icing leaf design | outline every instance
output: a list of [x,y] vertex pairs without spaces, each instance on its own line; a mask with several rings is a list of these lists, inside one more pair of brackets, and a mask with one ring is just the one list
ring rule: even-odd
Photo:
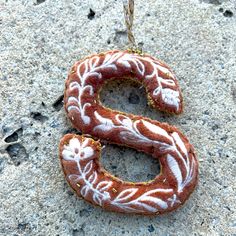
[[105,181],[100,182],[97,186],[96,189],[102,192],[106,190],[112,186],[112,182],[110,181],[111,182]]
[[99,115],[97,111],[95,111],[94,114],[96,118],[101,124],[96,126],[94,129],[94,131],[98,130],[107,131],[111,130],[114,126],[113,122],[112,121],[112,120],[105,118],[100,115]]
[[74,174],[72,174],[68,176],[69,179],[74,182],[78,182],[81,178],[82,180],[82,177],[78,175]]
[[170,140],[170,137],[168,133],[162,128],[161,128],[158,126],[144,120],[142,120],[142,122],[149,131],[158,135],[159,135],[163,136],[169,140]]
[[168,88],[164,88],[166,89],[162,89],[162,98],[165,103],[169,105],[177,107],[177,111],[179,108],[180,100],[179,96],[179,92]]
[[105,118],[100,115],[99,115],[97,111],[95,111],[94,114],[97,119],[98,120],[102,123],[108,126],[112,126],[113,124],[112,120],[110,119]]
[[166,209],[168,206],[166,202],[156,197],[148,196],[144,196],[138,200],[141,201],[147,201],[149,204],[150,202],[155,204],[159,206],[163,209]]
[[183,141],[182,140],[177,132],[174,132],[172,135],[172,136],[174,139],[177,145],[180,149],[181,151],[182,149],[182,151],[187,158],[188,154],[188,153]]
[[89,176],[88,181],[88,182],[92,184],[96,183],[97,179],[97,172],[95,171]]
[[128,188],[130,189],[123,190],[113,201],[117,203],[124,201],[126,201],[130,198],[134,196],[138,190],[137,188]]
[[[163,200],[157,197],[151,196],[153,194],[161,192],[166,193],[171,193],[174,191],[171,189],[158,189],[150,190],[144,193],[140,196],[136,198],[134,198],[134,196],[137,192],[135,188],[130,188],[133,190],[132,191],[126,191],[130,189],[123,190],[112,202],[114,205],[122,209],[124,209],[128,212],[138,212],[140,213],[145,211],[154,212],[158,212],[158,208],[165,209],[168,207],[168,204]],[[126,199],[122,196],[121,200],[117,201],[117,197],[122,194],[127,194],[127,192],[128,192],[128,197],[130,197]]]
[[181,171],[179,167],[179,165],[175,159],[169,154],[167,156],[167,160],[169,167],[174,175],[178,184],[178,192],[181,191],[182,187],[182,175]]
[[88,174],[92,169],[93,163],[93,161],[89,161],[91,162],[88,162],[85,166],[83,170],[84,175]]
[[153,95],[156,96],[160,94],[161,93],[161,89],[162,88],[158,87],[153,91]]

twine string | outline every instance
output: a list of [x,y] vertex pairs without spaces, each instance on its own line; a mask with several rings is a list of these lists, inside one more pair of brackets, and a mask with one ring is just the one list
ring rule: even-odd
[[127,34],[129,43],[130,44],[132,48],[136,48],[136,45],[134,36],[132,31],[134,15],[134,0],[123,0],[123,5],[125,21],[126,26],[127,30]]

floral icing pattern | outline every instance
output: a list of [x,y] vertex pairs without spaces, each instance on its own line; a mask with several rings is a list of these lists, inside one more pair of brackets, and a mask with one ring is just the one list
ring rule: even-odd
[[175,76],[168,66],[162,62],[150,56],[115,50],[100,54],[91,56],[78,62],[73,66],[66,83],[65,99],[65,107],[73,126],[85,134],[120,145],[125,145],[151,155],[159,159],[162,171],[155,179],[148,182],[133,183],[124,181],[113,176],[101,167],[99,160],[101,149],[100,142],[85,136],[70,134],[63,136],[60,145],[60,156],[66,179],[79,196],[92,203],[108,210],[126,213],[149,214],[160,214],[174,210],[185,203],[196,185],[198,176],[198,163],[192,146],[187,139],[176,127],[143,117],[110,110],[101,105],[98,94],[104,83],[112,79],[134,79],[143,84],[147,91],[150,104],[161,110],[178,114],[183,111],[182,96]]

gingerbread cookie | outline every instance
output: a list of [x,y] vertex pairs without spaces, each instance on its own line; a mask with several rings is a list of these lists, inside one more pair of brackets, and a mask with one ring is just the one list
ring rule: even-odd
[[148,182],[133,183],[124,181],[111,175],[101,167],[99,160],[101,146],[99,142],[87,137],[71,134],[65,135],[62,139],[60,145],[60,158],[66,179],[77,194],[92,204],[98,205],[108,210],[126,213],[149,214],[160,214],[174,210],[185,202],[197,184],[198,172],[198,163],[192,146],[187,139],[176,127],[140,116],[119,112],[103,107],[99,101],[99,92],[105,82],[114,79],[131,79],[136,80],[145,86],[148,96],[149,103],[160,110],[178,114],[183,111],[182,96],[175,76],[168,66],[162,62],[148,55],[140,55],[132,52],[115,50],[88,57],[76,63],[72,68],[67,80],[64,100],[66,111],[74,127],[84,133],[103,140],[120,145],[125,145],[151,155],[160,160],[161,172],[155,179]]

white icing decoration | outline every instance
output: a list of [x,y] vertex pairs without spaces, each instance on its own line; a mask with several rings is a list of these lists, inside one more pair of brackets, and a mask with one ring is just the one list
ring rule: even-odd
[[[86,198],[90,192],[92,195],[93,200],[97,205],[103,206],[104,202],[108,202],[112,205],[117,207],[127,212],[143,213],[144,212],[157,213],[159,208],[163,209],[167,209],[170,199],[166,201],[158,197],[153,195],[160,193],[166,193],[173,194],[172,196],[174,197],[174,189],[165,189],[163,188],[150,190],[134,198],[134,196],[137,192],[139,188],[131,187],[126,189],[122,191],[112,200],[108,190],[112,188],[113,181],[98,181],[98,177],[97,172],[93,170],[93,159],[92,159],[94,152],[92,148],[88,146],[88,140],[86,137],[82,143],[76,138],[72,138],[69,142],[69,144],[64,146],[62,153],[63,159],[67,161],[75,161],[77,165],[78,169],[79,175],[72,174],[67,177],[76,182],[83,180],[83,185],[81,189],[81,195]],[[88,161],[82,169],[81,161]]]
[[[86,138],[82,145],[77,138],[72,138],[68,145],[64,145],[64,149],[62,152],[63,159],[69,161],[75,161],[77,164],[79,175],[72,174],[68,176],[69,179],[73,179],[75,181],[83,180],[84,184],[81,190],[81,196],[86,197],[90,191],[92,193],[94,202],[101,206],[105,200],[110,199],[110,194],[106,190],[112,186],[112,181],[104,181],[98,182],[97,173],[96,171],[92,171],[93,167],[93,161],[91,158],[94,153],[93,149],[88,145],[88,139]],[[88,161],[83,169],[82,167],[80,161]]]
[[77,98],[70,96],[68,99],[68,103],[74,102],[77,104],[75,105],[71,105],[67,107],[69,113],[72,110],[76,110],[80,112],[82,120],[83,120],[84,124],[89,124],[91,119],[91,118],[86,115],[85,116],[85,111],[86,107],[91,106],[91,104],[90,103],[86,103],[82,105],[82,103],[81,98],[83,94],[86,90],[89,91],[90,95],[93,95],[93,90],[92,86],[89,85],[83,86],[83,82],[81,86],[78,82],[75,81],[71,83],[69,87],[71,91],[75,89],[78,90],[78,98]]
[[[126,212],[132,212],[141,213],[146,211],[154,213],[154,212],[158,212],[158,207],[162,209],[166,209],[169,205],[164,201],[159,198],[151,196],[150,195],[161,192],[162,193],[171,193],[174,191],[171,189],[158,189],[150,190],[144,193],[140,196],[133,200],[128,201],[131,198],[135,195],[138,190],[137,188],[128,188],[130,189],[123,190],[112,202],[112,204],[124,210],[126,210]],[[150,203],[154,204],[155,207],[151,206]],[[140,210],[135,208],[140,207]]]
[[175,193],[172,198],[170,198],[166,199],[170,202],[170,206],[172,207],[177,203],[181,203],[178,199],[177,195]]
[[93,156],[94,152],[94,150],[90,147],[85,145],[88,145],[88,139],[81,145],[78,139],[74,138],[69,141],[69,145],[64,145],[64,148],[62,154],[64,159],[67,160],[72,160],[70,161],[76,160],[79,158],[83,160],[88,159],[92,156]]
[[[98,78],[96,79],[100,79],[103,77],[99,71],[102,69],[110,69],[117,70],[116,62],[122,65],[127,68],[131,68],[131,64],[135,66],[138,73],[146,79],[150,79],[156,76],[156,79],[158,86],[154,89],[153,94],[155,96],[160,96],[165,104],[175,107],[176,111],[179,111],[180,97],[179,91],[174,90],[169,88],[163,88],[163,85],[172,87],[176,85],[174,79],[175,78],[171,71],[163,66],[157,61],[149,57],[142,57],[136,54],[133,54],[115,51],[106,54],[105,58],[99,66],[100,56],[94,56],[85,60],[78,65],[76,72],[79,78],[79,82],[74,81],[70,83],[69,87],[70,91],[75,89],[79,92],[77,97],[70,96],[67,101],[69,105],[68,108],[68,112],[73,110],[77,110],[80,114],[81,118],[85,125],[89,125],[92,119],[86,115],[86,108],[92,105],[88,102],[84,104],[82,100],[82,96],[86,91],[89,92],[90,96],[93,96],[94,91],[92,86],[87,84],[87,78],[94,76]],[[153,70],[151,74],[145,75],[145,67],[142,61],[148,62],[152,66]],[[158,75],[158,71],[162,71],[164,73],[169,75],[171,79],[164,79]],[[83,65],[84,69],[82,75],[80,71]]]
[[172,136],[176,142],[177,145],[185,155],[186,157],[188,154],[187,149],[186,148],[178,133],[174,132],[173,134],[172,132]]
[[162,98],[165,103],[171,105],[175,106],[177,109],[178,111],[179,107],[180,101],[179,95],[179,92],[168,88],[164,88],[166,89],[162,89]]
[[[116,121],[120,124],[119,125],[115,125],[112,121],[112,120],[105,118],[100,115],[99,115],[97,111],[95,111],[94,114],[96,118],[101,124],[98,125],[94,127],[94,131],[100,130],[104,132],[109,131],[113,129],[122,128],[122,130],[119,135],[122,140],[126,141],[126,143],[131,143],[133,142],[138,143],[136,142],[144,143],[152,145],[162,145],[162,148],[169,148],[169,145],[164,143],[157,140],[152,140],[142,134],[141,133],[137,127],[137,125],[141,122],[146,122],[143,120],[139,120],[132,122],[132,120],[128,117],[124,115],[118,114],[115,117]],[[157,127],[157,129],[162,129],[159,127]]]
[[118,62],[122,64],[127,67],[129,66],[130,68],[130,62],[134,63],[139,73],[143,76],[145,73],[145,68],[142,62],[141,63],[142,60],[147,62],[152,66],[153,70],[154,71],[150,74],[145,76],[146,79],[150,79],[154,77],[156,77],[157,83],[158,83],[158,87],[153,91],[153,95],[156,96],[160,94],[161,94],[162,98],[163,101],[167,104],[175,107],[177,111],[179,110],[180,98],[180,96],[179,91],[176,91],[172,89],[167,88],[163,88],[162,85],[172,86],[176,86],[175,81],[170,79],[164,79],[160,77],[158,71],[160,71],[165,74],[168,74],[171,78],[175,78],[172,72],[168,69],[152,59],[148,57],[141,57],[137,55],[133,54],[126,54],[122,57],[116,62]]
[[142,120],[143,124],[152,132],[159,135],[163,136],[168,139],[171,140],[170,137],[166,131],[158,126],[154,125],[151,123],[144,120]]
[[[183,191],[184,187],[187,186],[193,177],[194,163],[194,158],[191,158],[191,164],[190,162],[188,153],[183,141],[180,137],[177,132],[169,134],[164,130],[160,127],[149,122],[141,119],[133,122],[130,118],[124,115],[117,114],[115,117],[117,124],[115,124],[111,119],[105,118],[100,115],[95,110],[94,114],[96,118],[100,123],[100,124],[94,127],[94,131],[110,132],[111,130],[115,130],[118,132],[117,135],[128,144],[140,143],[140,144],[153,146],[158,149],[164,153],[167,153],[167,161],[170,169],[177,183],[177,190],[179,193]],[[140,132],[137,126],[141,121],[150,131],[155,133],[168,139],[171,143],[166,143],[162,141],[157,140],[153,140],[147,137]],[[186,173],[184,178],[182,173],[178,162],[173,156],[166,152],[168,152],[175,152],[183,164]],[[185,155],[184,157],[178,149],[177,145]]]
[[[186,173],[185,179],[183,181],[179,187],[178,185],[178,192],[182,192],[185,186],[187,186],[192,179],[193,177],[194,166],[195,162],[194,158],[191,158],[191,164],[190,161],[189,156],[187,152],[187,150],[183,142],[179,136],[175,131],[172,135],[173,137],[173,145],[175,148],[176,153],[177,153],[179,158],[180,158],[184,165]],[[186,158],[183,157],[183,156],[178,150],[176,146],[176,143],[182,151],[186,156]]]
[[137,55],[133,55],[131,54],[125,53],[117,62],[122,64],[127,67],[131,67],[130,63],[133,63],[136,67],[137,71],[143,76],[145,72],[145,68],[143,63],[139,60]]
[[167,160],[169,167],[171,170],[174,176],[177,181],[178,185],[177,184],[178,188],[178,192],[180,192],[182,189],[182,174],[179,166],[177,161],[174,158],[174,157],[169,154],[167,154]]
[[95,127],[94,130],[94,131],[99,130],[107,131],[111,130],[111,129],[113,126],[113,122],[109,119],[104,118],[97,113],[97,111],[95,111],[94,114],[97,119],[101,122],[101,124]]
[[[95,56],[89,59],[84,60],[82,63],[80,63],[77,69],[77,74],[80,80],[80,85],[78,82],[74,81],[70,83],[69,87],[71,91],[75,89],[78,91],[78,97],[75,97],[71,96],[67,99],[69,104],[72,100],[73,101],[77,102],[76,105],[69,105],[67,109],[69,113],[72,110],[76,110],[80,112],[81,117],[85,125],[89,125],[91,121],[90,117],[89,117],[85,115],[85,108],[92,105],[88,103],[83,104],[81,97],[86,90],[89,90],[91,96],[93,95],[94,91],[92,86],[90,85],[86,85],[86,82],[88,78],[92,76],[96,76],[99,79],[101,79],[101,73],[96,71],[103,69],[111,68],[115,70],[117,69],[115,62],[122,54],[121,52],[118,53],[114,53],[113,55],[109,54],[108,53],[103,62],[100,66],[97,66],[97,65],[99,61],[99,56]],[[85,67],[83,74],[79,73],[81,68],[83,64]]]
[[[83,185],[81,188],[81,195],[86,198],[89,193],[92,194],[93,200],[96,204],[103,206],[104,202],[108,203],[121,209],[126,212],[133,212],[137,213],[148,212],[158,212],[158,209],[165,209],[180,203],[177,194],[182,192],[185,187],[190,183],[193,177],[195,160],[190,158],[186,147],[183,141],[177,132],[167,133],[164,129],[145,120],[141,119],[134,121],[125,115],[117,114],[114,120],[102,116],[95,110],[94,115],[98,123],[93,129],[93,132],[109,133],[113,130],[117,131],[120,138],[127,144],[131,144],[140,143],[140,145],[149,145],[166,155],[167,163],[173,178],[176,179],[177,187],[172,189],[156,189],[150,190],[136,197],[138,188],[131,187],[121,191],[113,200],[108,192],[112,187],[113,181],[99,181],[97,172],[93,170],[94,160],[93,161],[94,150],[88,144],[88,138],[81,143],[75,138],[70,140],[69,144],[64,146],[62,154],[64,160],[71,161],[75,161],[77,164],[79,175],[71,174],[68,178],[78,181],[83,181]],[[68,111],[77,110],[80,114],[85,125],[90,124],[92,117],[86,116],[86,108],[92,105],[88,102],[84,103],[82,97],[85,92],[93,96],[94,92],[93,87],[87,83],[87,79],[91,76],[96,76],[100,80],[102,76],[99,70],[110,69],[117,70],[115,63],[119,63],[128,69],[135,66],[139,74],[143,76],[145,75],[145,68],[143,61],[148,62],[154,70],[144,78],[149,80],[155,76],[158,86],[152,93],[156,96],[161,96],[163,101],[167,104],[175,107],[177,111],[179,110],[180,96],[179,92],[169,88],[164,88],[167,86],[176,86],[173,74],[158,62],[148,57],[142,57],[138,55],[120,52],[112,52],[107,54],[101,65],[99,56],[94,56],[80,63],[77,69],[77,74],[80,80],[79,82],[74,81],[69,84],[69,88],[71,91],[75,89],[79,92],[77,97],[71,96],[68,99]],[[165,138],[168,142],[163,142],[157,135],[155,139],[151,139],[141,133],[139,129],[140,125],[145,126],[149,131]],[[167,200],[163,200],[158,194],[159,192],[172,194]],[[160,77],[158,71],[169,74],[171,79],[164,79]],[[81,165],[80,161],[86,161],[85,167]],[[83,74],[80,70],[83,64],[84,68]],[[182,169],[179,167],[182,162]],[[174,153],[177,155],[170,155]]]

